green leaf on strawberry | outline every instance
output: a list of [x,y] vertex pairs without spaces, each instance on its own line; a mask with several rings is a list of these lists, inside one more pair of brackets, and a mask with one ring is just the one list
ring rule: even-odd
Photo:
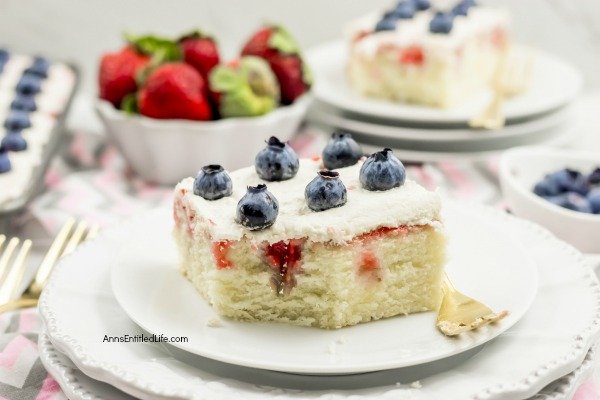
[[121,110],[125,112],[130,115],[139,113],[137,101],[137,93],[131,93],[124,97],[120,105]]
[[282,53],[287,54],[300,54],[300,49],[297,43],[291,34],[284,27],[280,26],[274,26],[273,31],[269,39],[269,47],[277,50]]
[[154,58],[159,56],[161,62],[178,61],[182,59],[181,51],[176,41],[161,37],[150,35],[134,36],[136,35],[125,34],[125,39],[139,52],[150,56]]

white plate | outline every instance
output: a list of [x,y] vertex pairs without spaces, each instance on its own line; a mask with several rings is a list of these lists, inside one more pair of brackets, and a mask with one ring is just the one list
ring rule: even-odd
[[[358,325],[337,330],[330,330],[273,323],[252,323],[224,320],[222,328],[209,327],[209,321],[219,316],[179,271],[179,257],[172,236],[172,217],[156,214],[129,227],[128,237],[111,270],[112,285],[117,301],[132,320],[150,333],[169,337],[186,336],[189,342],[171,344],[186,351],[209,358],[237,365],[286,372],[312,374],[351,374],[411,366],[441,359],[479,346],[507,330],[523,316],[533,301],[537,287],[537,266],[532,258],[519,243],[467,209],[449,207],[444,211],[444,219],[450,240],[447,272],[457,287],[498,311],[504,309],[511,311],[509,317],[499,323],[454,339],[446,337],[435,328],[435,312],[421,313]],[[340,357],[332,357],[330,347],[338,345]]]
[[[305,376],[240,367],[215,361],[190,354],[169,346],[147,343],[103,342],[104,336],[134,335],[144,333],[120,308],[110,288],[110,265],[114,262],[115,252],[127,237],[130,225],[150,216],[141,216],[112,229],[105,230],[96,238],[86,242],[58,264],[40,300],[39,310],[55,348],[68,356],[81,371],[92,378],[106,382],[131,395],[150,400],[173,398],[178,399],[261,400],[316,399],[357,400],[377,399],[446,400],[483,399],[488,400],[519,400],[532,396],[549,383],[573,371],[582,363],[589,348],[599,338],[600,322],[600,284],[580,253],[570,246],[558,240],[543,228],[490,208],[471,204],[467,207],[477,216],[491,224],[495,230],[511,235],[517,242],[526,244],[539,269],[538,294],[526,315],[504,335],[480,348],[422,366],[347,376]],[[396,383],[408,384],[418,379],[423,387],[417,389]],[[344,349],[340,346],[332,357],[343,357]],[[171,210],[159,210],[155,213],[169,214]]]
[[498,130],[492,131],[465,129],[436,129],[398,126],[382,120],[370,119],[359,119],[319,103],[315,103],[309,116],[314,122],[335,128],[339,128],[352,132],[353,136],[360,142],[416,151],[440,153],[440,157],[445,153],[483,153],[493,151],[501,151],[517,146],[548,142],[564,135],[572,129],[572,118],[573,114],[571,108],[565,108],[536,119],[508,126]]
[[[95,380],[87,376],[74,365],[68,357],[55,349],[47,335],[44,331],[39,337],[38,346],[40,353],[40,358],[47,371],[54,377],[70,400],[134,400],[132,397],[106,383]],[[530,400],[571,400],[574,393],[579,387],[591,374],[597,357],[597,349],[590,349],[583,363],[573,372],[551,383],[544,388]]]
[[[346,79],[345,68],[348,55],[347,46],[343,39],[321,45],[307,52],[307,58],[315,77],[315,85],[313,92],[317,99],[346,111],[395,120],[419,122],[431,124],[464,124],[484,107],[490,97],[489,91],[485,91],[459,106],[448,109],[441,109],[391,102],[364,97],[353,91]],[[582,81],[580,72],[568,63],[541,51],[535,51],[535,63],[531,85],[527,92],[508,101],[505,106],[506,117],[510,120],[530,117],[556,109],[570,103],[581,89]]]

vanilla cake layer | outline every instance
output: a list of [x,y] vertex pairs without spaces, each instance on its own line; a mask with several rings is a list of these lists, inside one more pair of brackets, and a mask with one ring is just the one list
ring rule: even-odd
[[500,10],[480,6],[471,8],[468,16],[455,16],[453,30],[447,34],[435,34],[428,31],[429,22],[433,16],[433,11],[418,12],[412,20],[400,20],[396,31],[372,32],[382,13],[375,13],[354,22],[347,31],[350,41],[350,53],[347,69],[348,78],[352,87],[365,96],[395,101],[441,107],[448,107],[456,104],[484,88],[490,81],[502,54],[508,44],[508,15]]
[[208,201],[192,193],[193,179],[186,179],[177,186],[174,210],[175,225],[174,234],[182,259],[181,271],[220,314],[237,319],[253,321],[277,321],[324,328],[336,328],[391,316],[436,309],[440,301],[445,249],[445,239],[439,219],[440,203],[438,195],[408,181],[401,187],[384,192],[370,192],[361,188],[358,179],[361,164],[337,170],[348,191],[348,204],[322,212],[309,211],[304,200],[304,188],[321,167],[319,161],[301,160],[298,174],[291,181],[265,182],[280,204],[279,216],[273,227],[260,231],[249,231],[233,221],[237,202],[245,192],[246,186],[263,183],[251,167],[230,173],[233,183],[233,195],[216,201]]

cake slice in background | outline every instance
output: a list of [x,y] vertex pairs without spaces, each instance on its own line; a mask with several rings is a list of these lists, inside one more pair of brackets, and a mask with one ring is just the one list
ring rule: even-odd
[[366,96],[394,101],[445,108],[458,104],[484,88],[489,82],[503,53],[508,48],[509,16],[504,10],[475,4],[473,0],[442,2],[431,2],[424,0],[402,0],[390,9],[377,11],[351,22],[346,29],[350,47],[350,53],[347,68],[348,79],[354,89]]

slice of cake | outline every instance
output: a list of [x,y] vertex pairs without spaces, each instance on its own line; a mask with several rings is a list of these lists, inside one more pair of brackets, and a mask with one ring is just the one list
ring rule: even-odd
[[383,318],[436,309],[440,301],[445,249],[445,240],[440,219],[440,200],[438,195],[405,178],[404,167],[388,148],[365,159],[355,151],[358,147],[348,134],[334,136],[324,153],[325,164],[336,164],[336,170],[325,170],[322,160],[298,159],[291,147],[272,138],[266,148],[258,154],[255,165],[229,174],[217,165],[205,166],[197,178],[186,178],[176,186],[174,209],[174,234],[181,256],[181,271],[220,314],[237,319],[255,321],[279,321],[324,328],[337,328]]
[[359,93],[371,97],[438,107],[448,107],[456,104],[484,88],[489,82],[508,44],[509,16],[504,10],[478,5],[472,0],[436,2],[432,5],[426,0],[403,0],[391,9],[375,12],[351,23],[347,29],[350,43],[350,52],[347,70],[349,82]]

